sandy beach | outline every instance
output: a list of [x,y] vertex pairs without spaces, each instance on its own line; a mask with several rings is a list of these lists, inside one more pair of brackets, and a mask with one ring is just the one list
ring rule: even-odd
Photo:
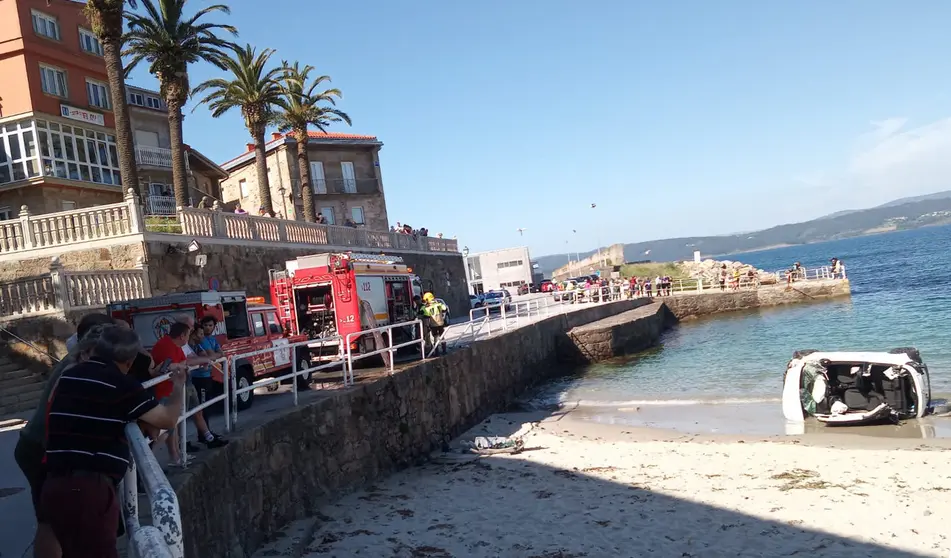
[[[951,472],[947,468],[947,441],[893,440],[863,437],[719,438],[645,429],[635,430],[578,421],[566,413],[541,419],[524,414],[496,415],[460,439],[483,435],[511,435],[521,429],[526,450],[519,454],[477,457],[457,452],[437,455],[431,463],[404,471],[322,509],[295,551],[311,558],[332,556],[457,557],[529,557],[533,558],[630,556],[689,557],[726,556],[949,556],[947,522],[951,514]],[[278,554],[272,546],[256,556]]]

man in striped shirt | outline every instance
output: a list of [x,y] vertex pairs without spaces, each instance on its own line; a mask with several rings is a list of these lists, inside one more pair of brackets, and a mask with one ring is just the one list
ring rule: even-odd
[[126,424],[140,420],[159,428],[174,428],[181,413],[185,373],[179,368],[171,376],[177,388],[167,402],[161,405],[133,378],[127,375],[141,349],[138,337],[132,330],[113,326],[104,328],[89,360],[64,371],[53,389],[48,408],[46,454],[47,478],[43,485],[38,512],[38,521],[50,525],[61,545],[63,556],[116,557],[116,526],[119,520],[119,507],[116,487],[129,467],[131,456],[124,429]]

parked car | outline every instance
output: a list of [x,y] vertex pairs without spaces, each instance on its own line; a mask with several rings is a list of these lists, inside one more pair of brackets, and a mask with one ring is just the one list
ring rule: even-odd
[[470,309],[478,308],[483,306],[483,295],[470,294]]
[[531,285],[525,284],[519,286],[517,292],[519,295],[523,295],[528,294],[531,292]]
[[550,280],[543,280],[539,285],[539,292],[546,293],[554,291],[554,283]]
[[501,306],[503,305],[508,306],[511,300],[510,297],[506,297],[505,291],[489,291],[483,295],[483,306],[487,307],[491,307],[490,311],[501,311]]

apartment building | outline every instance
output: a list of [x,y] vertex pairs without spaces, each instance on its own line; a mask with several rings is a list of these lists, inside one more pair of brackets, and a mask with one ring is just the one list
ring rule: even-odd
[[[340,133],[327,133],[311,131],[308,143],[311,182],[308,186],[314,194],[315,211],[323,214],[329,223],[341,225],[349,219],[359,226],[374,230],[387,230],[389,226],[379,159],[379,152],[383,145],[375,136]],[[303,219],[303,205],[300,176],[297,159],[297,143],[293,137],[275,132],[266,145],[266,161],[273,209],[276,213],[289,219]],[[253,144],[247,144],[245,153],[221,165],[230,174],[221,183],[222,198],[232,207],[236,201],[250,213],[256,214],[260,204]]]
[[[116,145],[113,105],[108,86],[102,47],[91,31],[83,13],[84,3],[70,0],[1,0],[0,5],[0,220],[16,217],[22,205],[28,206],[31,213],[47,213],[121,201],[123,194]],[[208,187],[226,174],[213,163],[198,154],[188,159],[203,176],[195,177],[196,188],[203,184]],[[163,183],[170,183],[170,158],[163,162],[151,160],[145,165],[142,157],[139,168],[163,177]],[[160,113],[162,106],[150,108],[144,100],[146,112],[133,117],[133,125],[140,124],[145,131],[149,125],[148,109]],[[152,180],[152,175],[146,171],[143,180]]]
[[533,283],[536,279],[533,275],[533,264],[531,260],[528,247],[517,247],[473,254],[466,256],[466,273],[471,293],[476,294],[503,289],[511,289],[514,294],[519,286]]

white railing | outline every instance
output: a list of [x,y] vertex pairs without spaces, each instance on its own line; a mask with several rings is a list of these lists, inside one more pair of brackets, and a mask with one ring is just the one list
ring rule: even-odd
[[[362,359],[386,353],[390,356],[387,364],[391,375],[394,371],[394,358],[397,350],[414,345],[419,344],[421,358],[425,358],[425,345],[426,341],[422,321],[417,319],[413,321],[387,325],[347,334],[345,338],[345,349],[346,365],[345,385],[353,385],[354,381],[353,363]],[[368,335],[373,336],[375,344],[377,340],[377,333],[381,334],[378,339],[383,339],[382,333],[387,333],[387,343],[382,347],[377,347],[372,351],[364,352],[354,355],[352,349],[352,344],[362,337]],[[410,326],[414,329],[419,326],[419,338],[394,345],[393,340],[393,330],[398,328],[404,329]]]
[[101,308],[114,301],[148,297],[151,293],[147,270],[141,261],[136,269],[125,270],[65,271],[58,258],[53,258],[49,266],[50,272],[41,276],[7,282],[0,282],[0,319],[16,318],[66,312],[73,310]]
[[183,234],[194,237],[214,237],[241,240],[259,240],[263,241],[365,248],[414,250],[432,252],[458,252],[457,240],[417,236],[342,226],[326,225],[266,217],[237,214],[193,208],[178,208]]
[[135,150],[136,164],[146,166],[172,168],[172,153],[170,149],[164,148],[136,145]]
[[[132,556],[139,558],[184,558],[184,546],[181,517],[177,497],[162,469],[137,424],[131,423],[126,426],[125,431],[130,447],[132,462],[123,480],[121,493],[123,509],[123,516]],[[153,525],[143,527],[139,522],[137,477],[141,477],[149,501]]]
[[145,209],[147,215],[176,215],[176,207],[175,198],[172,196],[165,196],[149,195],[146,199]]
[[55,213],[32,215],[27,206],[23,205],[17,218],[0,222],[0,254],[11,253],[119,237],[144,232],[141,212],[134,192],[129,188],[123,202]]

